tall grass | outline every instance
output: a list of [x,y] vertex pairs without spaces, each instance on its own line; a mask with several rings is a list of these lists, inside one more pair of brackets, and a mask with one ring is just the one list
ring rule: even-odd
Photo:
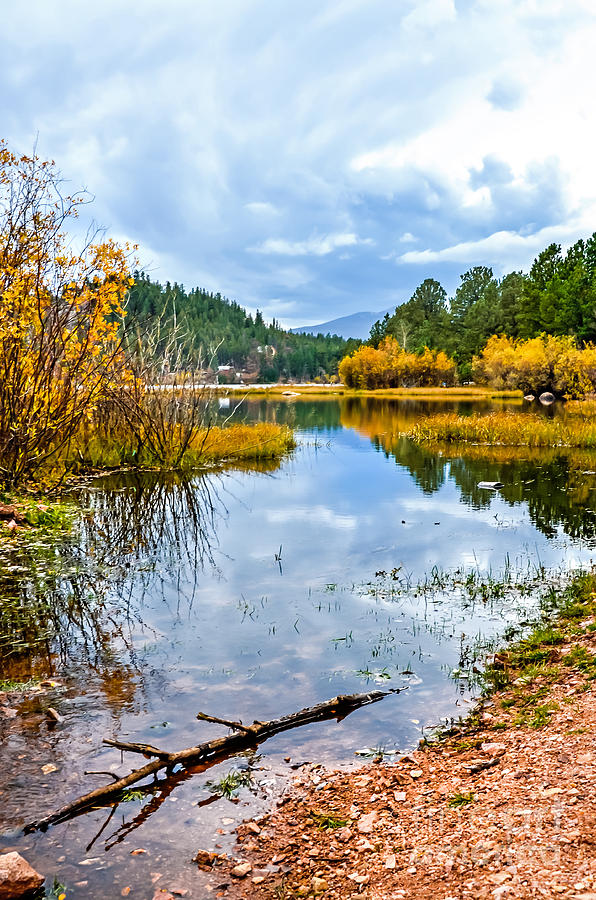
[[238,424],[225,427],[203,425],[195,427],[189,435],[174,425],[164,432],[165,438],[158,448],[152,443],[139,441],[125,427],[106,430],[92,428],[82,431],[72,443],[63,465],[70,471],[78,475],[90,470],[130,467],[145,469],[164,469],[184,472],[210,465],[238,461],[246,462],[279,459],[294,448],[295,442],[291,429],[285,426],[268,423]]
[[565,418],[547,419],[538,415],[495,412],[485,415],[474,414],[463,416],[450,413],[437,415],[418,421],[405,434],[413,440],[420,443],[434,442],[457,443],[469,443],[492,446],[569,447],[596,449],[596,417],[573,414]]

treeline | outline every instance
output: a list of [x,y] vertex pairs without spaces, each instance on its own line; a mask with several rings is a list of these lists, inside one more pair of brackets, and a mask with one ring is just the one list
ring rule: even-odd
[[144,272],[135,272],[127,307],[129,327],[153,328],[158,325],[166,341],[175,323],[178,330],[187,342],[188,354],[214,366],[232,366],[235,370],[250,373],[255,380],[266,382],[293,380],[327,380],[336,374],[340,359],[355,348],[360,342],[353,340],[346,340],[336,335],[292,334],[281,328],[275,319],[268,325],[259,311],[253,316],[236,302],[227,300],[219,293],[214,293],[198,288],[188,291],[181,285],[168,283],[164,286],[152,281]]
[[448,299],[445,289],[434,279],[426,279],[416,290],[410,299],[372,327],[369,343],[376,348],[386,336],[395,338],[405,351],[422,352],[425,347],[444,351],[456,361],[460,380],[472,378],[472,358],[477,356],[492,335],[506,335],[512,338],[531,339],[541,334],[574,337],[580,346],[596,340],[596,233],[587,240],[579,240],[563,254],[560,244],[551,244],[537,256],[528,274],[512,272],[498,280],[490,267],[476,266],[464,273],[453,297]]

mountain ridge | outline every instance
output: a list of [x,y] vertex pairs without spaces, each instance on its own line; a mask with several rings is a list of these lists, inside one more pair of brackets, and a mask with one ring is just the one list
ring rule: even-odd
[[333,319],[319,324],[303,326],[290,329],[293,334],[335,334],[344,338],[353,338],[363,340],[368,339],[372,325],[387,313],[391,314],[395,310],[391,308],[375,312],[363,311]]

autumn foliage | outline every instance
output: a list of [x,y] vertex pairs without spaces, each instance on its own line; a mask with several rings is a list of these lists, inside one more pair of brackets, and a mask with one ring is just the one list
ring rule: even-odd
[[494,335],[489,339],[480,355],[473,360],[473,373],[476,380],[488,383],[497,389],[516,388],[536,394],[546,391],[551,391],[560,396],[578,398],[596,390],[596,346],[591,343],[579,349],[574,337],[543,335],[526,340],[511,338],[505,335]]
[[450,385],[455,381],[455,363],[442,351],[424,349],[423,353],[407,353],[393,337],[386,337],[379,345],[377,349],[366,345],[362,346],[341,361],[339,368],[340,379],[347,387],[359,389],[373,389],[399,387]]
[[121,324],[124,314],[124,301],[130,284],[128,250],[110,241],[85,240],[82,250],[75,250],[64,228],[76,215],[84,197],[63,196],[55,165],[32,156],[17,157],[0,143],[0,481],[12,484],[31,476],[65,447],[84,419],[89,418],[112,384],[127,377],[121,349]]

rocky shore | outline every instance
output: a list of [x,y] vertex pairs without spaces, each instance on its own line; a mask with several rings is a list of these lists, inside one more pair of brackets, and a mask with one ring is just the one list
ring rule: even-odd
[[314,897],[370,900],[496,898],[566,898],[596,900],[596,632],[594,576],[584,576],[569,589],[554,626],[539,627],[530,637],[497,655],[488,672],[501,686],[481,702],[466,723],[390,765],[378,761],[356,771],[327,771],[316,765],[296,776],[276,809],[259,821],[245,823],[239,828],[236,860],[214,862],[211,895],[233,899]]

